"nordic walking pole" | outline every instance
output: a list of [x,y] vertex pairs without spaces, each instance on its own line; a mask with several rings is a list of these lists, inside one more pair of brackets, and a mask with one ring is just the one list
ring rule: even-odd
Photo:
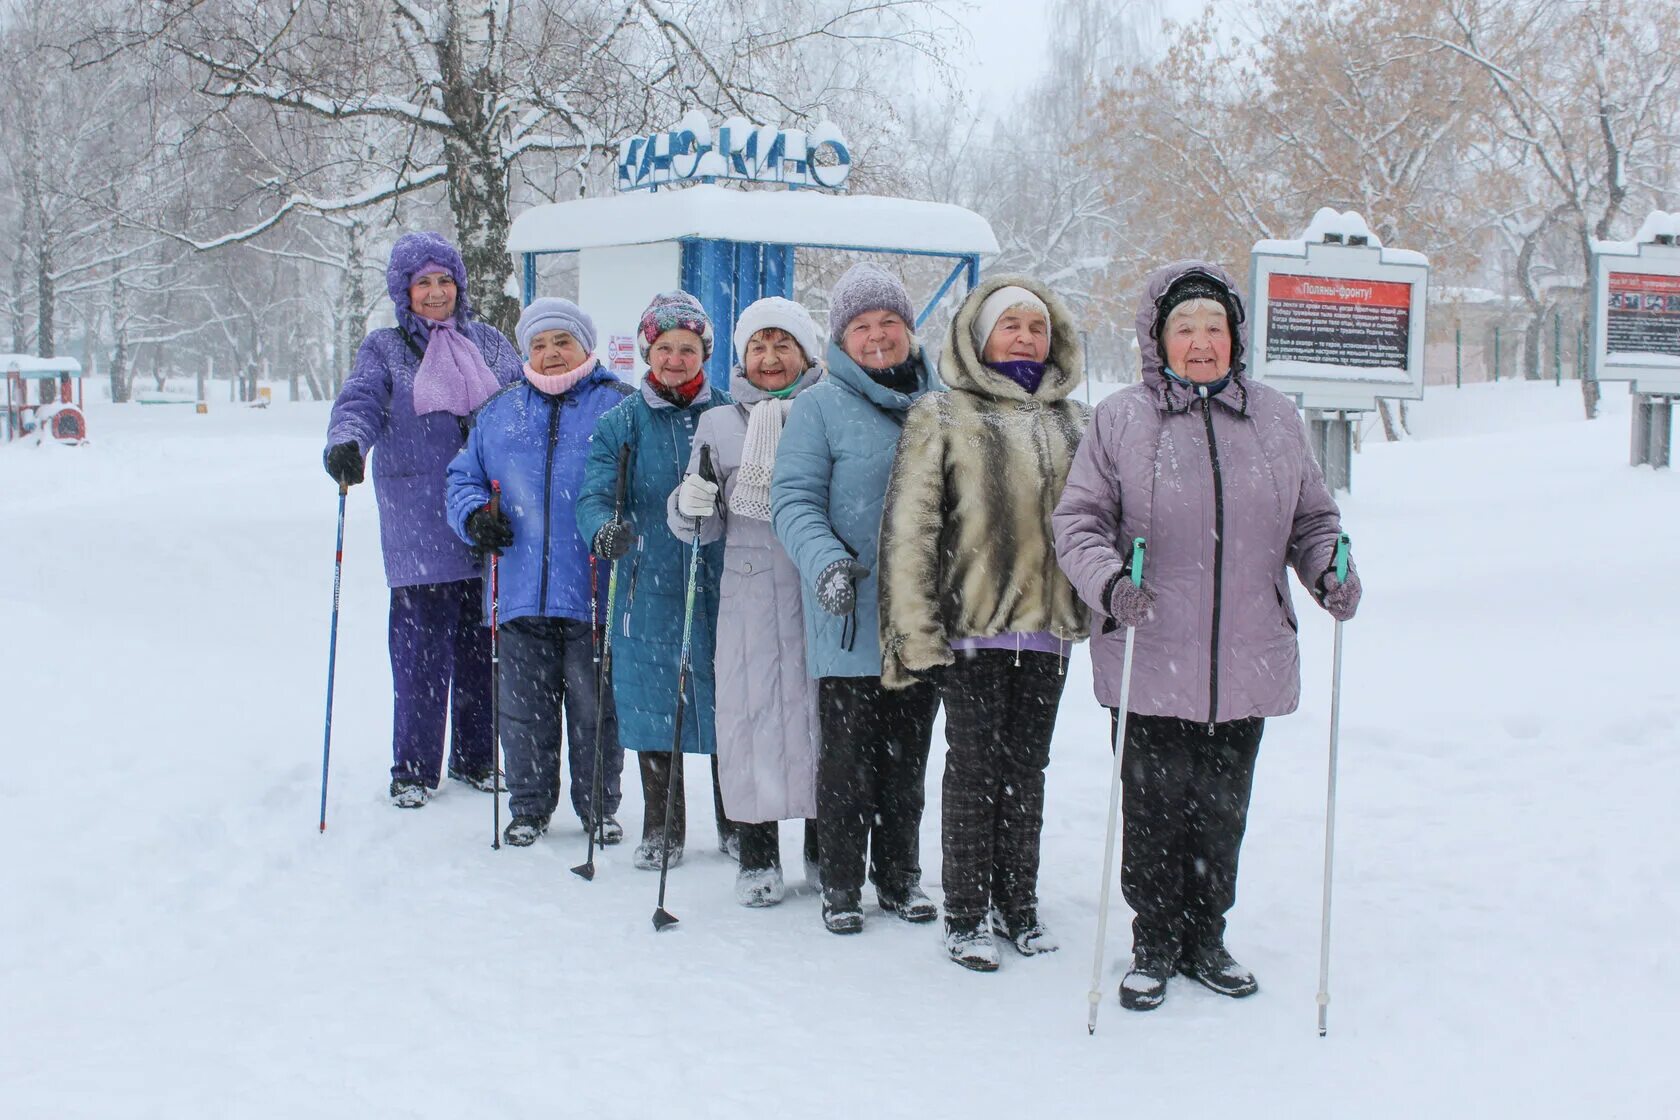
[[[499,742],[499,550],[490,550],[491,585],[490,608],[492,669],[492,760],[493,850],[500,850],[500,802],[502,783],[502,772]],[[492,494],[488,507],[493,516],[499,512],[500,489],[498,480],[491,479]]]
[[[1319,984],[1317,996],[1319,1037],[1325,1037],[1327,1030],[1327,1011],[1330,1000],[1329,989],[1329,962],[1334,834],[1338,760],[1343,623],[1338,619],[1334,625],[1332,686],[1328,770]],[[1351,539],[1344,533],[1338,537],[1334,557],[1334,566],[1339,584],[1346,581]]]
[[[670,836],[677,788],[681,780],[680,760],[684,702],[690,663],[691,638],[700,548],[701,518],[694,519],[685,599],[683,634],[681,648],[676,708],[663,832],[658,902],[652,919],[656,932],[677,923],[678,919],[664,908],[666,885],[670,859]],[[709,446],[702,444],[700,449],[699,474],[706,481],[715,481]]]
[[[1125,637],[1121,692],[1117,710],[1106,837],[1098,916],[1098,927],[1090,989],[1088,993],[1088,1035],[1094,1035],[1101,999],[1102,973],[1122,777],[1122,764],[1135,643],[1135,627],[1128,626]],[[1145,539],[1134,538],[1127,576],[1136,587],[1141,585],[1145,553]]]
[[[605,631],[603,638],[596,611],[596,558],[591,552],[591,609],[595,632],[593,643],[596,679],[596,724],[593,749],[592,824],[589,829],[588,848],[585,863],[572,867],[571,871],[586,880],[592,880],[595,873],[594,852],[598,842],[604,848],[604,756],[603,737],[605,703],[611,668],[611,645],[618,573],[618,560],[613,560],[609,568]],[[621,446],[618,456],[614,506],[614,521],[621,520],[626,493],[629,444]]]
[[330,630],[328,671],[320,804],[319,832],[324,833],[326,822],[326,811],[336,657],[336,642],[338,630],[344,530],[348,485],[341,482],[339,489],[332,606]]

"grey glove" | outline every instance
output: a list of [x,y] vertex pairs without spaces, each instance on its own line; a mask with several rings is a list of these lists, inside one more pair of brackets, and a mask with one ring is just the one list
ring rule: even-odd
[[1123,571],[1112,578],[1105,593],[1106,613],[1122,626],[1132,628],[1140,626],[1149,619],[1156,598],[1153,592],[1145,586],[1134,584]]
[[820,573],[816,582],[816,594],[820,606],[831,615],[844,616],[851,614],[856,604],[855,582],[869,575],[869,569],[850,559],[834,561]]
[[1349,565],[1346,582],[1338,581],[1333,568],[1327,568],[1318,579],[1318,600],[1325,610],[1338,622],[1350,621],[1354,616],[1362,596],[1362,587],[1356,568]]

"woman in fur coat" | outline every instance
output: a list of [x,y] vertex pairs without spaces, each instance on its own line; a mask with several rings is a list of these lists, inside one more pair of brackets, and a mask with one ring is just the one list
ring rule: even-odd
[[1075,326],[1064,305],[1048,288],[1028,278],[996,277],[972,291],[952,321],[939,372],[950,392],[926,397],[909,411],[886,492],[881,543],[881,623],[884,685],[896,689],[927,679],[937,684],[947,715],[942,830],[946,952],[970,970],[993,971],[1000,965],[993,930],[1029,957],[1058,947],[1038,917],[1036,889],[1046,767],[1070,646],[1088,635],[1087,611],[1056,564],[1050,519],[1088,420],[1089,407],[1067,398],[1083,379],[1083,355]]

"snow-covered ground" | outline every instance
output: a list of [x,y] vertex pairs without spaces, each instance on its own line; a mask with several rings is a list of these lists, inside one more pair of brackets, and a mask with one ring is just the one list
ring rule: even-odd
[[[1301,712],[1268,726],[1229,944],[1261,977],[1261,994],[1237,1003],[1176,980],[1161,1011],[1129,1015],[1113,999],[1128,947],[1124,906],[1115,909],[1098,1035],[1084,1030],[1108,772],[1107,717],[1091,698],[1083,652],[1072,667],[1050,771],[1041,896],[1064,951],[977,976],[942,960],[935,926],[908,927],[870,907],[862,937],[826,935],[808,890],[763,913],[733,903],[733,866],[709,848],[709,813],[693,812],[688,863],[671,875],[669,905],[682,924],[660,935],[650,925],[657,880],[611,848],[593,884],[568,874],[585,841],[566,819],[534,849],[491,851],[489,799],[457,786],[417,813],[386,804],[390,706],[383,589],[371,488],[350,498],[329,830],[315,833],[335,500],[319,461],[324,405],[277,405],[267,411],[93,406],[88,448],[0,447],[0,675],[7,777],[0,784],[4,901],[0,906],[0,1114],[10,1116],[922,1116],[1658,1116],[1678,1107],[1675,935],[1680,856],[1670,809],[1680,778],[1674,558],[1680,554],[1680,477],[1626,466],[1627,400],[1612,387],[1604,420],[1582,423],[1574,386],[1506,384],[1432,392],[1414,411],[1415,440],[1365,447],[1344,509],[1368,592],[1347,641],[1331,1034],[1314,1031],[1331,626],[1302,600],[1306,695]],[[922,838],[927,883],[938,896],[938,737]],[[634,831],[639,804],[632,765],[624,819]],[[795,829],[783,841],[797,881]],[[708,802],[694,767],[692,803]]]

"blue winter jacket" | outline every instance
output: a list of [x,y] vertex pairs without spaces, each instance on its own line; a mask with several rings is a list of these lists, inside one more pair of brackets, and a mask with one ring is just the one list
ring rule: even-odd
[[446,510],[451,528],[467,543],[466,520],[490,501],[492,478],[500,483],[502,511],[512,523],[514,539],[499,561],[499,620],[504,622],[527,616],[557,617],[585,621],[591,618],[588,546],[577,530],[576,510],[590,437],[599,418],[634,391],[599,365],[566,393],[557,397],[542,392],[524,378],[481,405],[465,446],[447,468]]
[[[689,407],[679,409],[652,392],[645,382],[640,390],[603,416],[596,426],[588,454],[583,490],[577,505],[577,525],[583,539],[591,541],[612,515],[619,448],[632,447],[624,517],[637,534],[631,552],[620,561],[613,623],[613,689],[621,745],[640,751],[669,752],[672,742],[690,548],[671,534],[666,521],[667,498],[684,475],[698,418],[709,409],[733,403],[727,394],[707,383]],[[713,658],[719,582],[723,566],[723,544],[701,546],[691,638],[691,685],[685,701],[681,750],[710,755],[715,751]]]
[[[877,557],[882,509],[899,436],[909,407],[926,392],[941,389],[931,354],[923,347],[919,388],[909,395],[880,386],[834,342],[828,349],[828,376],[795,398],[778,445],[771,495],[773,529],[800,571],[807,592],[803,597],[808,671],[812,677],[877,677],[883,671],[879,640]],[[814,592],[817,578],[830,564],[851,557],[870,571],[857,585],[854,615],[839,618],[822,609]]]

